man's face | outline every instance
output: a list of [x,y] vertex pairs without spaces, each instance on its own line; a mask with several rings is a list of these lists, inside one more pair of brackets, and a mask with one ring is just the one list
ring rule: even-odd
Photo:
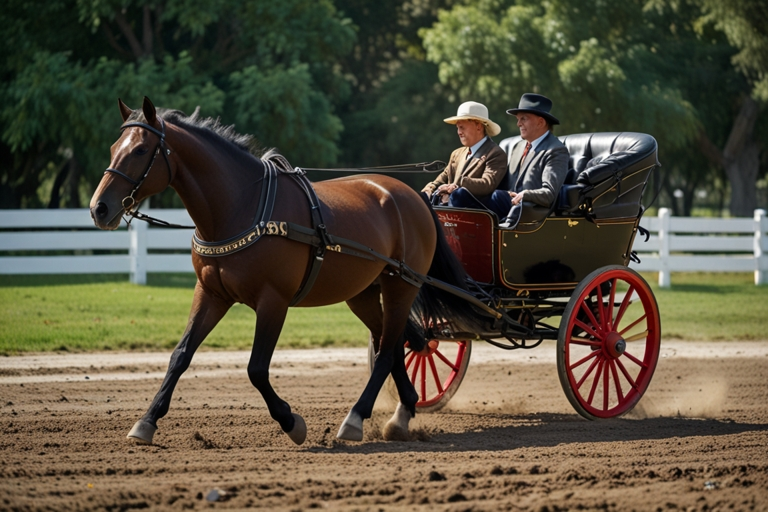
[[517,125],[520,131],[521,138],[529,142],[533,142],[547,131],[547,127],[546,120],[542,117],[529,113],[524,112],[522,113],[516,114],[517,121]]
[[470,147],[480,141],[485,135],[485,129],[483,124],[477,121],[471,120],[461,120],[456,123],[458,135],[463,146]]

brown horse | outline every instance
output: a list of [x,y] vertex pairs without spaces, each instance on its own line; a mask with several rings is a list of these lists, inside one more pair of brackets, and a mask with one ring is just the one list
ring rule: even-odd
[[[171,357],[166,377],[148,410],[127,436],[151,444],[158,420],[167,414],[174,388],[201,343],[234,303],[244,303],[257,312],[256,332],[247,371],[250,380],[263,396],[271,415],[296,444],[301,444],[307,435],[304,420],[271,388],[268,367],[290,305],[313,307],[345,301],[368,328],[378,349],[371,377],[363,393],[342,424],[337,437],[350,440],[363,440],[363,420],[370,417],[375,399],[388,375],[392,374],[401,402],[385,430],[389,438],[406,435],[410,418],[414,415],[417,395],[405,371],[402,348],[411,310],[421,284],[408,269],[462,285],[462,277],[428,202],[400,181],[381,175],[361,175],[315,183],[314,192],[290,168],[274,173],[276,165],[286,160],[271,152],[259,159],[248,150],[249,139],[214,121],[154,107],[146,97],[141,110],[133,111],[119,100],[123,121],[122,134],[111,148],[111,164],[91,200],[90,211],[97,228],[117,229],[123,214],[131,212],[140,201],[170,186],[178,193],[196,226],[192,258],[198,280],[186,330]],[[334,244],[334,237],[361,244],[350,250]],[[304,238],[284,236],[302,228]],[[440,266],[446,264],[451,270],[440,272]]]

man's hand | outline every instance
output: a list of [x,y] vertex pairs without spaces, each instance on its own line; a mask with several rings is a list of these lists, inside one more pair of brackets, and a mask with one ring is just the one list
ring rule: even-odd
[[525,191],[520,191],[522,192],[517,193],[510,191],[509,190],[509,194],[512,199],[512,204],[513,206],[518,204],[523,201],[523,199]]
[[455,184],[451,183],[449,184],[445,184],[441,185],[436,189],[435,193],[440,194],[441,203],[447,203],[449,198],[450,194],[459,188],[459,186]]

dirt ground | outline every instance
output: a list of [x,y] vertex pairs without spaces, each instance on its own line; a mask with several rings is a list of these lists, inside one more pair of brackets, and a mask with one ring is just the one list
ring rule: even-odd
[[0,357],[0,510],[181,510],[185,509],[354,510],[768,510],[768,342],[664,342],[655,377],[638,407],[624,418],[599,422],[584,421],[573,411],[559,386],[552,343],[529,351],[508,352],[476,343],[465,381],[446,409],[414,419],[411,442],[384,442],[380,432],[395,403],[381,396],[362,443],[336,441],[337,429],[364,386],[367,375],[366,349],[332,349],[276,352],[271,370],[275,388],[308,423],[306,444],[296,447],[271,419],[246,374],[248,352],[200,352],[178,385],[169,414],[160,421],[153,446],[139,446],[124,438],[159,387],[170,354],[123,353]]

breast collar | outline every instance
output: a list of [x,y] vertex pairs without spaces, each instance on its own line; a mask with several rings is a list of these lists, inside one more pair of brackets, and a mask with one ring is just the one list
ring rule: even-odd
[[192,244],[193,250],[198,254],[209,257],[218,257],[228,255],[246,248],[256,242],[261,237],[272,214],[276,196],[276,182],[277,170],[275,165],[267,160],[262,160],[264,167],[264,177],[262,184],[257,213],[254,218],[254,223],[246,230],[226,240],[211,242],[201,239],[197,230],[193,233]]

